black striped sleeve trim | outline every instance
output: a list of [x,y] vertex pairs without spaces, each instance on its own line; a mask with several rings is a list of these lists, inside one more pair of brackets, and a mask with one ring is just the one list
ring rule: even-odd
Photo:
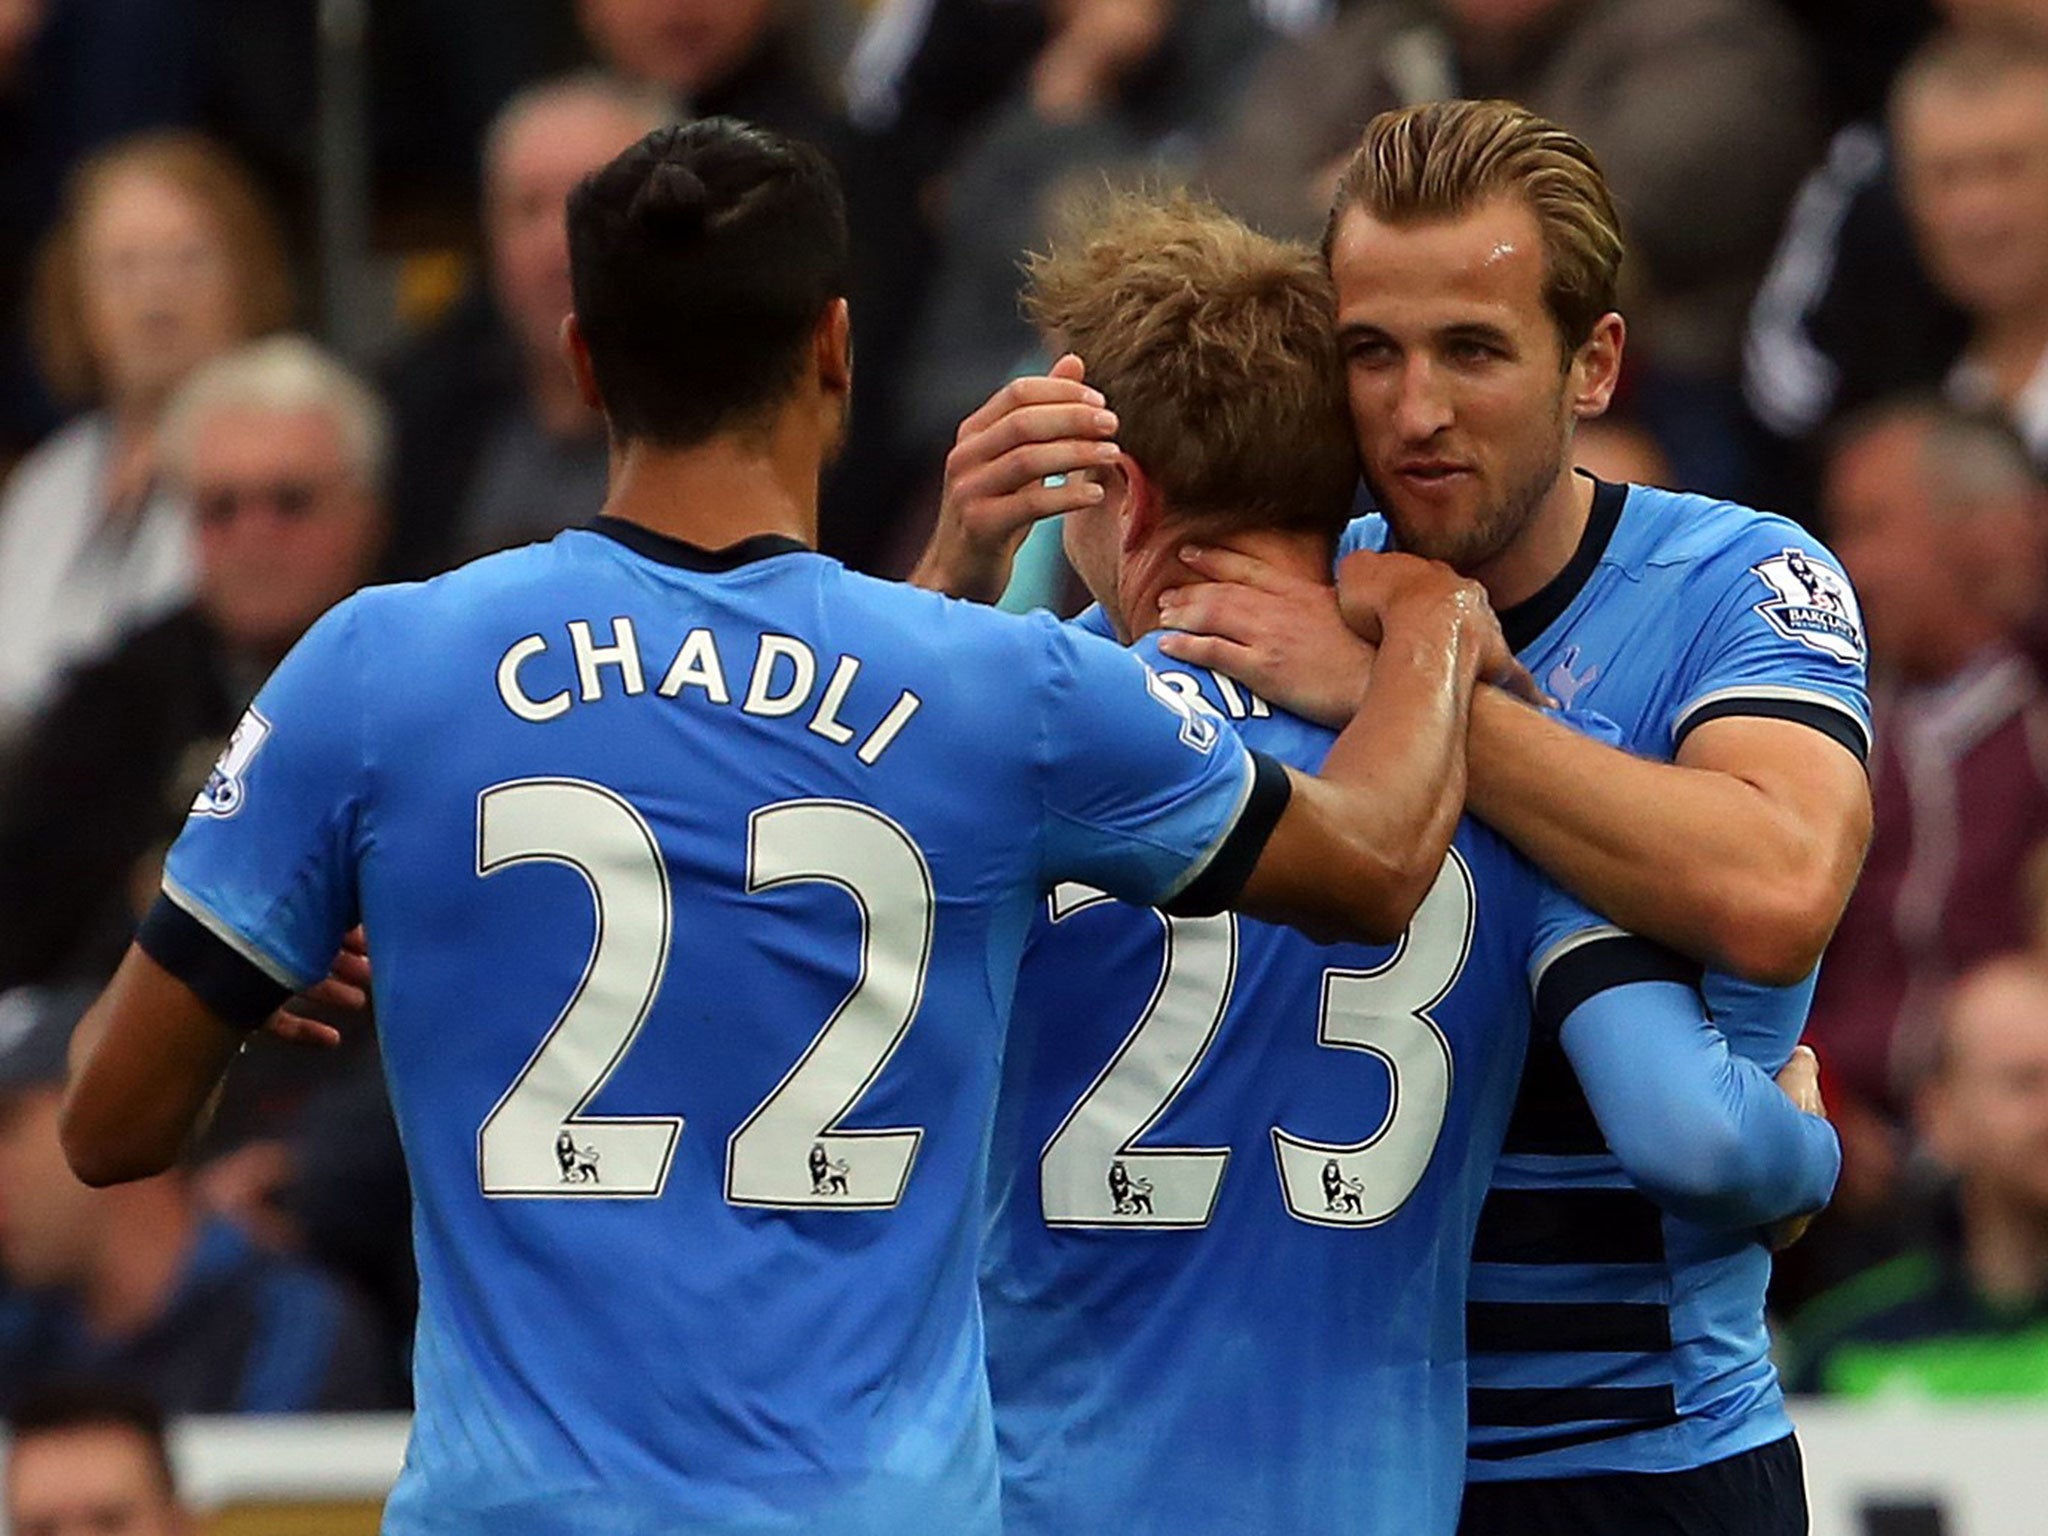
[[1667,981],[1698,988],[1704,975],[1701,965],[1649,940],[1610,927],[1586,930],[1554,947],[1537,963],[1535,1025],[1538,1039],[1555,1039],[1568,1016],[1590,998],[1615,987],[1650,981]]
[[1210,916],[1233,908],[1287,807],[1293,793],[1287,771],[1279,761],[1257,750],[1250,751],[1253,777],[1249,793],[1236,822],[1197,876],[1162,908],[1174,916]]
[[1867,765],[1872,745],[1869,727],[1852,711],[1820,694],[1731,690],[1706,696],[1683,711],[1673,729],[1673,755],[1694,730],[1712,721],[1728,718],[1762,718],[1783,720],[1808,726],[1840,744],[1860,762]]
[[1666,1259],[1663,1220],[1659,1209],[1637,1190],[1614,1188],[1528,1189],[1494,1188],[1485,1199],[1475,1240],[1474,1263],[1537,1265],[1580,1264],[1661,1264]]
[[1542,1353],[1571,1352],[1644,1354],[1669,1352],[1672,1347],[1670,1315],[1667,1307],[1651,1303],[1472,1302],[1467,1303],[1467,1349],[1474,1354]]
[[136,944],[163,968],[191,989],[222,1022],[246,1031],[259,1025],[292,994],[292,988],[282,985],[204,926],[199,920],[165,895],[159,895],[136,933]]
[[[1471,1388],[1468,1393],[1469,1424],[1474,1427],[1537,1428],[1566,1424],[1628,1424],[1630,1431],[1652,1424],[1676,1422],[1674,1389],[1668,1385],[1653,1387],[1525,1388]],[[1526,1447],[1518,1444],[1513,1450],[1526,1455]]]

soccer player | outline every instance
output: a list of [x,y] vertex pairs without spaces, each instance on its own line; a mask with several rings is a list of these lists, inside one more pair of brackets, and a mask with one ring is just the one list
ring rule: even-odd
[[613,457],[605,517],[423,585],[363,591],[319,622],[260,691],[169,856],[164,893],[77,1041],[62,1130],[73,1167],[95,1183],[147,1174],[174,1156],[249,1026],[317,976],[359,918],[376,958],[381,1045],[414,1187],[421,1296],[414,1431],[386,1531],[842,1536],[997,1530],[997,1472],[975,1288],[986,1136],[1018,954],[1040,892],[1069,879],[1192,913],[1227,904],[1382,939],[1398,933],[1436,875],[1457,813],[1469,692],[1506,654],[1477,589],[1422,561],[1362,572],[1345,599],[1388,612],[1372,694],[1316,779],[1281,769],[1104,641],[856,576],[813,553],[819,466],[839,434],[850,382],[844,213],[834,177],[815,151],[724,119],[655,132],[581,185],[569,206],[575,312],[564,333],[579,388],[608,417]]
[[[994,1139],[983,1291],[1009,1536],[1225,1536],[1333,1531],[1448,1536],[1456,1524],[1465,1468],[1464,1308],[1474,1230],[1513,1103],[1533,1010],[1548,1047],[1568,1053],[1632,1180],[1670,1208],[1754,1242],[1758,1227],[1825,1202],[1839,1157],[1832,1130],[1798,1108],[1705,1021],[1694,964],[1600,923],[1484,828],[1469,822],[1400,947],[1328,946],[1258,921],[1161,916],[1071,885],[1056,890],[1027,942]],[[1246,740],[1305,770],[1319,763],[1332,735],[1159,652],[1159,598],[1194,578],[1177,553],[1190,540],[1244,552],[1311,581],[1326,581],[1357,478],[1327,279],[1313,251],[1273,243],[1196,201],[1115,200],[1034,265],[1028,298],[1040,323],[1086,359],[1089,377],[1119,404],[1119,460],[1088,472],[1106,499],[1066,520],[1065,545],[1113,628],[1174,687],[1234,718]]]
[[[1865,648],[1855,597],[1831,555],[1791,522],[1722,501],[1591,481],[1569,469],[1573,425],[1606,411],[1620,369],[1626,327],[1614,304],[1623,245],[1614,204],[1589,150],[1566,132],[1507,102],[1447,102],[1376,118],[1343,178],[1327,239],[1356,445],[1379,507],[1346,541],[1442,558],[1485,585],[1520,656],[1551,695],[1618,723],[1625,751],[1594,741],[1491,689],[1474,700],[1469,807],[1599,913],[1708,963],[1707,1002],[1734,1049],[1771,1071],[1786,1060],[1802,1027],[1816,965],[1852,887],[1870,829]],[[1761,1245],[1657,1211],[1615,1165],[1563,1053],[1537,1039],[1479,1234],[1470,1318],[1472,1444],[1464,1528],[1478,1536],[1804,1532],[1807,1520],[1798,1453],[1770,1357],[1762,1309],[1769,1259]],[[1044,480],[1089,464],[1110,434],[1092,424],[1075,360],[1046,377],[1015,382],[967,421],[948,463],[948,498],[918,580],[966,596],[999,589],[1017,540],[1036,518],[1093,505],[1090,486]],[[1223,671],[1309,717],[1339,722],[1372,662],[1321,586],[1230,551],[1194,551],[1194,566],[1213,581],[1169,593],[1163,654]]]

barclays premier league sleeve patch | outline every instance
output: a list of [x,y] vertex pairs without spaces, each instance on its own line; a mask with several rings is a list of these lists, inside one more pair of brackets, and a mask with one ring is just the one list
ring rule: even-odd
[[244,797],[243,779],[250,764],[269,736],[272,726],[265,717],[252,708],[247,710],[235,728],[203,787],[192,805],[191,814],[222,818],[233,817],[241,807]]
[[1773,596],[1755,608],[1777,633],[1848,666],[1861,666],[1866,660],[1866,647],[1859,605],[1849,582],[1829,566],[1789,547],[1780,554],[1750,568],[1771,589]]

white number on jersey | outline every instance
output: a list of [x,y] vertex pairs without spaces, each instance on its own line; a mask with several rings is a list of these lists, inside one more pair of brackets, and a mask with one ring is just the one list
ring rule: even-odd
[[482,1124],[478,1139],[481,1188],[489,1196],[649,1197],[661,1194],[684,1121],[679,1118],[594,1118],[582,1114],[630,1049],[654,1002],[671,944],[672,899],[664,862],[652,831],[634,808],[610,790],[584,781],[541,779],[500,784],[480,796],[477,873],[483,877],[533,860],[563,864],[579,872],[590,888],[596,911],[596,934],[580,985],[514,1081]]
[[1472,944],[1476,899],[1470,872],[1455,852],[1448,858],[1392,958],[1370,972],[1325,971],[1319,1040],[1325,1046],[1369,1052],[1382,1060],[1391,1078],[1389,1110],[1384,1122],[1362,1141],[1339,1145],[1305,1140],[1274,1126],[1272,1138],[1287,1207],[1296,1218],[1321,1225],[1370,1226],[1390,1218],[1408,1199],[1422,1180],[1442,1131],[1454,1072],[1449,1042],[1428,1012],[1450,992],[1463,972]]
[[729,1139],[725,1195],[734,1204],[787,1207],[890,1208],[900,1200],[923,1134],[922,1128],[842,1131],[838,1124],[879,1075],[902,1040],[921,1002],[933,940],[934,894],[927,861],[902,828],[875,810],[845,802],[805,800],[758,810],[750,820],[748,893],[808,880],[838,885],[858,905],[862,919],[861,968],[855,986],[781,1083]]
[[[1235,917],[1177,918],[1155,913],[1165,929],[1165,961],[1151,1001],[1116,1053],[1047,1144],[1039,1161],[1043,1218],[1052,1226],[1200,1227],[1209,1222],[1229,1155],[1229,1148],[1136,1148],[1135,1144],[1158,1121],[1193,1074],[1220,1027],[1236,975],[1237,930]],[[1063,883],[1052,895],[1050,910],[1054,923],[1113,898],[1084,886]]]
[[[592,948],[577,990],[478,1131],[481,1191],[491,1197],[646,1198],[661,1195],[684,1123],[680,1117],[596,1117],[583,1113],[627,1055],[653,1007],[671,947],[673,899],[665,863],[645,818],[611,790],[584,780],[539,779],[496,785],[479,797],[478,874],[486,877],[523,862],[552,862],[574,868],[591,888],[596,920]],[[878,1077],[909,1028],[923,993],[933,936],[934,900],[928,864],[903,829],[871,809],[838,801],[794,801],[763,808],[750,817],[748,892],[809,880],[838,885],[857,904],[863,919],[861,965],[854,987],[783,1079],[730,1138],[726,1197],[736,1204],[870,1210],[899,1202],[923,1133],[921,1128],[845,1131],[838,1125]]]
[[[1235,917],[1188,919],[1157,914],[1166,934],[1165,961],[1153,997],[1113,1058],[1049,1140],[1039,1162],[1043,1219],[1052,1227],[1200,1228],[1211,1219],[1229,1156],[1229,1148],[1145,1148],[1137,1145],[1186,1086],[1215,1040],[1231,999],[1238,964]],[[1389,1110],[1383,1123],[1362,1141],[1345,1144],[1314,1143],[1272,1126],[1271,1137],[1284,1199],[1291,1216],[1320,1226],[1370,1226],[1388,1219],[1415,1192],[1432,1158],[1445,1120],[1453,1072],[1449,1043],[1428,1012],[1455,986],[1470,956],[1477,898],[1469,869],[1453,850],[1393,956],[1371,972],[1328,970],[1324,977],[1317,1039],[1323,1046],[1367,1052],[1381,1061],[1389,1073]],[[1061,886],[1049,908],[1054,923],[1111,898],[1081,886]]]

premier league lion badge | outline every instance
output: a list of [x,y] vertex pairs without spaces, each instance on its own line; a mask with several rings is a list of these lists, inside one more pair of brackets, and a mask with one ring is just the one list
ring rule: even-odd
[[246,712],[234,730],[191,809],[191,814],[225,818],[233,816],[240,808],[244,798],[243,777],[250,763],[270,733],[271,723],[252,708]]
[[1780,634],[1823,653],[1844,664],[1859,665],[1866,659],[1866,648],[1859,605],[1847,580],[1828,566],[1793,548],[1751,568],[1771,589],[1774,597],[1758,605],[1756,610]]

